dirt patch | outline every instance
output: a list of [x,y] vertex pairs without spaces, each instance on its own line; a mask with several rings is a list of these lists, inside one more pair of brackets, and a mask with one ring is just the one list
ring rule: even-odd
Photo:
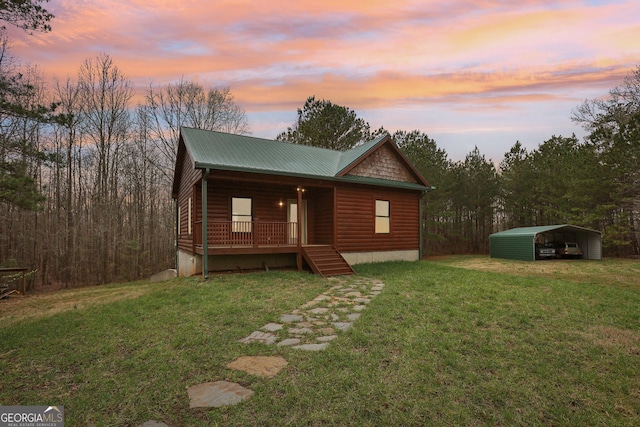
[[588,340],[601,347],[613,348],[617,348],[629,354],[640,355],[640,331],[619,329],[614,327],[599,325],[590,328],[582,335]]
[[469,256],[457,257],[453,256],[442,259],[428,259],[430,260],[450,266],[472,270],[485,271],[523,276],[534,276],[565,280],[580,283],[597,283],[603,285],[618,285],[635,289],[640,289],[640,283],[637,278],[640,271],[640,263],[632,260],[611,259],[607,260],[563,260],[559,259],[535,261],[522,261],[491,258],[484,256]]
[[8,298],[0,301],[0,323],[6,326],[25,321],[33,320],[72,310],[90,307],[126,299],[132,299],[148,293],[160,284],[154,284],[142,283],[126,287],[117,286],[91,287],[42,293],[29,294],[25,296]]
[[575,261],[556,260],[531,262],[518,261],[514,262],[489,258],[473,258],[451,262],[452,266],[475,270],[481,270],[502,273],[539,274],[572,273],[575,269]]

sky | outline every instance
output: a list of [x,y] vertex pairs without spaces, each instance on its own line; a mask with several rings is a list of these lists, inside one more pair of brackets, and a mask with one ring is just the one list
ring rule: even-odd
[[272,138],[292,125],[309,95],[351,108],[374,129],[423,131],[455,161],[461,160],[477,146],[483,156],[497,163],[518,140],[530,151],[554,135],[584,137],[585,131],[571,120],[571,112],[586,99],[603,97],[640,63],[640,3],[636,0],[357,0],[291,1],[277,0],[51,0],[43,6],[55,15],[51,32],[30,34],[11,28],[12,53],[24,63],[35,65],[45,76],[62,80],[75,77],[84,60],[106,53],[142,93],[150,84],[162,85],[183,79],[197,81],[207,88],[229,87],[236,101],[246,111],[253,137]]

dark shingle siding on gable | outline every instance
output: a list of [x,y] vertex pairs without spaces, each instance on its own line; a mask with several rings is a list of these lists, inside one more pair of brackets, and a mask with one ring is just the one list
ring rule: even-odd
[[395,181],[418,183],[414,176],[407,170],[406,165],[401,162],[392,150],[388,147],[382,147],[374,152],[352,170],[350,171],[350,175],[372,178],[377,178]]

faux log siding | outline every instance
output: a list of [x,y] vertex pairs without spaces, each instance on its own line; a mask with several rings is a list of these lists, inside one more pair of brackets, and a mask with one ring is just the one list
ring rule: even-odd
[[[362,251],[419,249],[418,212],[419,193],[400,190],[372,189],[353,186],[340,187],[335,190],[337,199],[336,218],[334,218],[334,189],[307,186],[308,191],[303,197],[308,200],[308,243],[313,244],[334,244],[338,250],[347,252]],[[287,221],[287,199],[296,199],[295,185],[274,185],[264,186],[228,180],[213,179],[208,184],[209,210],[208,221],[229,221],[231,217],[231,197],[252,197],[253,217],[265,221]],[[188,220],[187,216],[189,196],[193,199],[193,225],[202,219],[200,207],[201,203],[201,187],[199,182],[202,172],[191,168],[190,161],[185,159],[184,175],[182,180],[178,198],[182,211],[181,220],[183,233],[179,236],[178,244],[183,251],[191,252],[193,243],[192,236],[186,234]],[[391,234],[375,234],[375,199],[390,201],[391,213]],[[335,243],[333,233],[334,222],[337,228]],[[283,201],[283,207],[278,206],[279,201]]]
[[192,188],[197,182],[201,180],[202,171],[194,169],[190,157],[186,154],[183,160],[182,175],[178,192],[178,203],[181,213],[180,218],[181,222],[180,227],[181,232],[178,238],[178,247],[185,252],[192,253],[193,249],[193,236],[188,233],[188,208],[189,198],[192,198],[192,232],[195,221],[196,200],[193,200],[194,193]]
[[[337,241],[336,246],[339,251],[350,252],[400,250],[414,250],[419,249],[419,194],[415,192],[380,190],[356,188],[338,188],[337,193]],[[390,200],[390,226],[391,232],[387,234],[375,234],[375,200]]]
[[313,209],[310,205],[308,209],[314,212],[314,225],[313,232],[314,240],[309,239],[309,243],[318,244],[333,245],[333,215],[334,217],[333,208],[333,189],[312,189],[313,197]]
[[[214,180],[209,182],[208,191],[208,221],[231,221],[231,197],[252,198],[252,213],[253,219],[258,218],[262,221],[280,221],[285,222],[287,219],[287,199],[296,199],[295,189],[275,187],[264,188],[257,185],[252,185],[233,183],[226,181],[218,181]],[[283,201],[283,206],[279,206],[279,201]]]
[[[231,197],[252,198],[252,215],[253,219],[259,218],[260,221],[271,222],[287,222],[287,200],[291,199],[296,200],[297,196],[294,186],[276,186],[272,185],[266,188],[259,185],[217,180],[213,179],[208,186],[208,221],[231,221]],[[308,240],[313,242],[313,228],[314,216],[312,212],[314,203],[309,199],[308,204]],[[198,210],[198,221],[202,220],[201,210]],[[278,205],[282,200],[283,206]],[[312,197],[305,195],[305,199]],[[198,198],[202,198],[199,192]]]

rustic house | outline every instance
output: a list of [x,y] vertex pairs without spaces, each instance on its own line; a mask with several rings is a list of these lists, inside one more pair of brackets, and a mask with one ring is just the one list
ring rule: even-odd
[[232,134],[182,127],[174,175],[172,197],[176,200],[177,266],[179,276],[202,274],[207,277],[209,272],[263,268],[304,267],[323,275],[349,274],[352,264],[390,260],[417,260],[421,257],[420,199],[430,187],[388,136],[378,138],[345,152]]

